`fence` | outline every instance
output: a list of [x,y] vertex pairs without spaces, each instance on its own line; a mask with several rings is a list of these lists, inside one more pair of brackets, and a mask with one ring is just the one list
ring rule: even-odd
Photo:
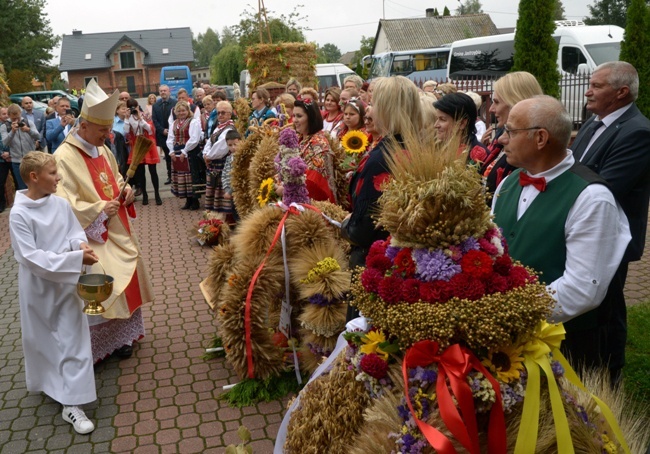
[[[574,129],[576,130],[592,115],[586,108],[586,103],[585,94],[588,89],[591,73],[583,73],[581,74],[563,74],[559,82],[560,94],[560,100],[571,117],[573,122]],[[487,122],[493,122],[489,110],[491,104],[494,82],[499,78],[487,76],[477,76],[454,80],[437,80],[438,83],[452,82],[457,87],[459,91],[473,91],[481,95],[483,101],[483,105],[480,113]],[[426,80],[415,79],[414,82],[420,89]]]

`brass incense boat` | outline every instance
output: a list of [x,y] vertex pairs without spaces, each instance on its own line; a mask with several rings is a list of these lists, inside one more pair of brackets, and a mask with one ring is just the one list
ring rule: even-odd
[[77,285],[77,292],[80,297],[86,304],[83,309],[84,313],[90,315],[99,315],[105,312],[105,308],[100,304],[111,296],[113,289],[114,278],[106,274],[102,265],[98,262],[102,268],[103,274],[86,274],[85,267],[82,271],[82,275],[79,278]]

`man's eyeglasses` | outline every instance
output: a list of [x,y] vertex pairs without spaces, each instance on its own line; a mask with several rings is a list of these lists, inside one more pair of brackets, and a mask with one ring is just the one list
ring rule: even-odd
[[220,115],[225,115],[231,113],[228,111],[218,111],[217,114]]
[[504,125],[504,131],[507,135],[510,140],[511,138],[512,133],[520,131],[526,131],[543,129],[545,128],[539,127],[519,128],[515,129],[511,129],[506,125]]

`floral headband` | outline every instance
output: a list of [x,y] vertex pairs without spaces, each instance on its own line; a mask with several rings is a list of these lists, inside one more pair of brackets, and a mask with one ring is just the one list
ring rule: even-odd
[[298,96],[296,99],[296,101],[298,101],[302,102],[305,106],[309,107],[311,106],[313,102],[311,99],[312,98],[303,98],[302,96]]
[[364,107],[364,110],[367,106],[364,101],[357,97],[352,97],[348,102],[342,103],[343,107],[351,106],[352,107],[359,113],[360,113],[360,105]]

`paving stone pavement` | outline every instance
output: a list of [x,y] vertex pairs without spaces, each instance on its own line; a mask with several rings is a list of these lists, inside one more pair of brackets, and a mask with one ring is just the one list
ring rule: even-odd
[[[236,431],[241,423],[251,430],[255,454],[270,454],[288,399],[237,409],[217,399],[223,385],[236,382],[238,378],[223,358],[205,362],[201,357],[216,331],[214,319],[197,286],[203,277],[210,251],[190,242],[187,229],[199,216],[196,212],[180,211],[181,201],[172,197],[166,185],[162,193],[164,204],[143,206],[137,201],[138,218],[135,225],[156,293],[156,302],[143,308],[147,336],[135,346],[133,357],[126,360],[108,359],[95,367],[98,401],[84,407],[97,428],[91,435],[79,435],[60,417],[60,406],[46,395],[26,392],[22,354],[17,286],[17,266],[12,254],[8,232],[8,210],[0,215],[0,454],[19,453],[200,453],[222,453],[228,444],[239,442]],[[629,305],[650,301],[649,248],[644,260],[631,264],[626,292]],[[157,167],[164,182],[164,164]]]
[[112,357],[95,367],[98,402],[84,406],[89,418],[95,422],[96,430],[88,435],[78,435],[60,416],[61,406],[43,394],[26,392],[17,291],[17,266],[12,254],[8,232],[8,211],[0,215],[0,344],[0,454],[19,453],[206,453],[222,453],[228,444],[239,443],[236,431],[241,424],[246,425],[252,433],[252,446],[256,454],[270,453],[286,406],[286,399],[240,409],[232,408],[217,399],[224,385],[237,382],[237,376],[223,358],[207,361],[201,358],[216,332],[214,318],[198,287],[203,277],[210,251],[190,241],[187,230],[198,219],[199,213],[180,210],[181,201],[172,197],[166,185],[162,193],[164,204],[144,206],[136,202],[138,216],[135,226],[156,294],[156,302],[143,308],[146,336],[136,345],[132,359],[120,360]]

